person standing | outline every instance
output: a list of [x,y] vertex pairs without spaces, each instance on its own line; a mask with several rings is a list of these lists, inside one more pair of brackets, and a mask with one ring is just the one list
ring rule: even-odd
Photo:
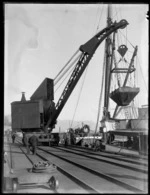
[[23,142],[26,147],[27,151],[27,155],[28,154],[30,153],[29,146],[29,141],[27,136],[24,132],[23,135]]
[[38,140],[37,136],[36,136],[34,132],[33,135],[29,138],[29,142],[32,149],[33,155],[36,155],[37,150]]
[[127,150],[129,147],[132,147],[133,141],[132,143],[131,136],[128,136],[127,146]]
[[12,135],[12,140],[13,144],[15,142],[15,138],[16,136],[14,132]]
[[101,140],[96,140],[94,148],[94,151],[101,151],[102,145]]

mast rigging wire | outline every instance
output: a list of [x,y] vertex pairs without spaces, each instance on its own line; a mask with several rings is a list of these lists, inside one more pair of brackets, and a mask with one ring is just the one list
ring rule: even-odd
[[[86,69],[86,72],[84,76],[83,82],[81,86],[80,91],[77,102],[75,110],[72,121],[70,127],[71,128],[72,127],[75,116],[76,112],[79,102],[81,94],[85,80],[86,74],[87,74],[88,66]],[[96,33],[99,27],[99,25],[103,11],[104,5],[103,5],[100,17],[99,18],[99,19],[96,31]],[[96,18],[97,18],[98,12],[97,10]]]
[[135,45],[134,47],[133,45],[126,37],[120,30],[118,30],[125,38],[128,42],[128,44],[129,42],[131,46],[135,49]]
[[69,75],[72,71],[74,68],[75,67],[72,67],[66,76],[60,84],[55,91],[56,92],[64,82]]
[[68,61],[60,71],[56,76],[54,79],[55,81],[57,78],[61,73],[67,66],[73,58],[79,51],[79,48]]
[[96,32],[98,31],[100,22],[102,17],[103,10],[104,6],[102,8],[101,15],[100,15],[97,27]]
[[76,112],[79,102],[81,95],[81,94],[85,80],[88,68],[89,67],[86,67],[86,71],[84,75],[82,83],[79,94],[77,102],[73,116],[70,126],[71,129],[74,121],[74,120]]
[[[105,53],[104,56],[103,66],[102,77],[102,82],[101,87],[99,100],[98,109],[97,119],[95,129],[94,138],[93,143],[95,143],[95,138],[97,130],[99,120],[100,114],[101,108],[100,110],[102,99],[102,97],[104,85],[104,81],[105,73],[104,75],[105,71],[106,57]],[[106,41],[105,43],[105,49],[106,47]]]
[[[140,63],[137,64],[139,64],[141,75],[142,73],[142,76],[144,83],[147,93],[148,93],[148,89],[144,78],[142,69],[140,65]],[[138,62],[139,62],[139,59],[137,55],[137,58]]]
[[[100,7],[98,7],[96,15],[96,18],[97,19],[98,14],[99,10]],[[96,21],[95,19],[94,29],[95,29],[96,23]],[[94,33],[93,32],[93,34],[94,34]],[[94,30],[94,31],[95,31],[95,30]]]
[[[64,68],[60,71],[62,72],[64,69],[64,74],[63,72],[61,76],[58,76],[60,77],[56,80],[55,78],[54,80],[54,85],[56,85],[60,80],[67,72],[76,62],[80,57],[82,54],[81,52],[70,65],[65,71]],[[57,75],[56,77],[58,77]],[[68,63],[67,64],[68,66]],[[66,65],[65,66],[66,68]],[[59,74],[60,74],[60,73],[59,72]]]

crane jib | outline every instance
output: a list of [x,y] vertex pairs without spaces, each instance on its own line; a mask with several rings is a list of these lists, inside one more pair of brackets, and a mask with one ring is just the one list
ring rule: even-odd
[[85,52],[90,55],[90,54],[94,54],[95,51],[102,41],[107,37],[113,32],[119,29],[120,28],[122,29],[125,28],[128,24],[129,23],[125,20],[121,20],[120,22],[116,23],[116,22],[111,25],[112,26],[107,27],[98,33],[83,45],[80,46],[80,51]]
[[121,21],[117,23],[117,22],[112,23],[109,27],[104,28],[103,30],[99,32],[83,45],[79,46],[81,47],[79,48],[82,53],[82,54],[75,67],[64,89],[56,105],[56,109],[55,111],[49,119],[45,127],[45,130],[46,132],[49,126],[52,129],[56,123],[56,119],[57,119],[61,111],[68,99],[71,94],[77,83],[92,57],[94,53],[103,40],[108,37],[111,33],[116,31],[116,30],[125,28],[128,24],[129,23],[125,20],[121,20]]

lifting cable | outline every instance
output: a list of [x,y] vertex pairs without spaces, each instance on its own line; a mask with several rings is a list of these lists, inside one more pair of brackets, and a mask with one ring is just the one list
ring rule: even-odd
[[[82,54],[83,53],[79,53],[79,54],[70,65],[66,70],[64,70],[65,68],[68,64],[69,61],[70,63],[70,60],[68,61],[64,68],[63,68],[55,78],[54,81],[54,85],[56,85],[60,80],[67,72],[76,62],[80,57]],[[58,75],[61,75],[59,74],[63,71],[64,71],[61,76],[58,77]],[[56,79],[57,79],[57,80],[56,81]]]
[[126,38],[125,35],[119,30],[120,33],[124,36],[126,40],[126,42],[128,42],[135,50],[135,46],[127,39],[127,36]]
[[[104,53],[103,67],[102,74],[102,78],[101,87],[99,99],[98,106],[98,110],[97,119],[95,127],[95,130],[93,144],[95,141],[95,136],[97,131],[99,119],[100,117],[100,111],[102,110],[100,110],[102,99],[103,90],[104,86],[104,82],[105,70],[106,56]],[[104,5],[102,8],[101,15],[100,15],[97,27],[97,31],[99,27],[99,26],[102,16]],[[106,41],[105,43],[105,47],[103,48],[106,48]]]
[[[83,80],[80,90],[77,102],[75,109],[75,112],[74,112],[72,121],[70,125],[70,127],[71,129],[74,121],[74,120],[76,112],[79,102],[81,94],[85,80],[88,68],[88,66],[87,66],[85,74]],[[101,15],[98,22],[97,29],[98,31],[98,26],[100,22],[103,10],[104,6],[103,5]],[[97,18],[98,12],[97,10],[96,18]]]
[[[137,61],[138,61],[137,65],[138,64],[138,66],[140,68],[140,71],[139,71],[141,74],[142,75],[142,79],[144,81],[144,86],[145,86],[146,91],[148,95],[148,90],[140,63],[139,63],[139,59],[137,55]],[[136,104],[138,106],[140,105],[140,100],[138,96],[135,98]],[[137,74],[138,77],[140,76]],[[138,73],[138,72],[137,72]],[[140,83],[141,83],[141,82]],[[138,83],[137,83],[138,84]]]
[[132,102],[132,110],[134,118],[138,118],[138,114],[136,108],[135,104],[136,106],[134,99]]
[[115,18],[115,15],[118,21],[118,12],[120,12],[116,10],[116,5],[115,7],[115,11],[114,16],[111,17],[114,18]]
[[55,81],[57,78],[60,74],[65,68],[73,58],[78,52],[80,50],[77,50],[73,55],[64,66],[56,76],[54,79]]
[[79,53],[79,48],[68,61],[60,71],[56,76],[54,79],[54,81],[57,79],[60,74],[61,74],[71,61],[76,54],[77,56],[78,51]]
[[[100,110],[101,107],[102,97],[104,86],[104,79],[105,73],[104,75],[105,71],[106,57],[105,53],[104,56],[103,67],[102,76],[102,80],[101,84],[102,82],[101,87],[100,94],[98,108],[97,120],[95,128],[95,131],[93,143],[95,142],[95,137],[97,130],[99,120],[100,114],[101,108]],[[106,47],[106,41],[105,43],[105,49]]]
[[[102,77],[102,81],[100,95],[98,107],[98,111],[97,120],[95,128],[95,134],[96,135],[97,130],[98,126],[99,119],[100,115],[100,110],[101,112],[100,108],[101,108],[102,97],[104,85],[104,79],[105,73],[104,75],[105,71],[105,66],[106,60],[106,56],[104,55],[103,71]],[[93,144],[95,141],[95,136],[94,137]],[[105,44],[105,49],[106,47],[106,42]],[[116,12],[115,16],[117,14]]]
[[99,28],[99,26],[102,16],[104,5],[103,5],[100,17],[99,18],[99,19],[96,31],[97,32]]
[[[148,93],[148,91],[146,83],[144,78],[142,69],[140,65],[140,63],[137,64],[139,64],[141,75],[142,73],[142,76],[144,83],[147,93]],[[137,55],[137,58],[138,62],[139,62],[139,59]]]
[[73,71],[74,67],[72,67],[66,76],[62,81],[55,91],[56,92],[64,82],[68,76],[69,76],[72,71]]
[[[96,13],[96,20],[95,20],[94,29],[95,29],[95,26],[96,26],[97,15],[98,16],[99,9],[100,7],[99,6]],[[96,31],[94,30],[94,31]],[[93,33],[93,34],[95,34]]]
[[[133,48],[135,48],[127,38],[127,27],[126,30],[126,37],[119,29],[120,34],[121,34],[124,36],[126,43],[127,46],[127,41],[130,43]],[[123,75],[121,76],[119,72],[117,75],[118,86],[120,86],[121,83],[119,82],[123,79]],[[121,11],[117,12],[117,10],[115,15],[117,18],[118,20],[118,13],[119,13],[122,19]],[[129,114],[127,109],[124,109],[124,114],[127,116]],[[116,65],[120,62],[116,63],[115,55],[114,58],[115,66],[118,66]],[[122,108],[121,106],[120,108],[116,114],[117,115],[118,115]],[[117,36],[118,44],[119,42],[119,36]],[[126,64],[128,63],[126,62],[125,62]]]
[[[117,83],[120,88],[121,86],[121,77],[120,73],[117,73],[115,74],[117,78]],[[116,56],[114,55],[113,57],[114,59],[114,64],[116,69],[118,66],[119,61],[117,64],[116,60]],[[115,52],[113,53],[115,54]]]
[[[134,87],[138,86],[135,84],[137,84],[136,81],[136,71],[134,71]],[[136,62],[135,63],[137,68],[137,56],[136,58]]]
[[78,98],[77,102],[73,116],[70,126],[71,129],[74,121],[74,120],[76,112],[79,102],[81,95],[81,94],[85,80],[86,75],[87,73],[88,68],[87,66],[85,71],[87,71],[85,72],[83,80],[81,86]]

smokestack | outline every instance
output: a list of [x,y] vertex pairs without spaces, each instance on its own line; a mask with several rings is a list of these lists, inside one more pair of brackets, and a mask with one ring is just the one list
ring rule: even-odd
[[25,92],[22,92],[22,96],[21,100],[22,102],[26,101],[25,94]]

